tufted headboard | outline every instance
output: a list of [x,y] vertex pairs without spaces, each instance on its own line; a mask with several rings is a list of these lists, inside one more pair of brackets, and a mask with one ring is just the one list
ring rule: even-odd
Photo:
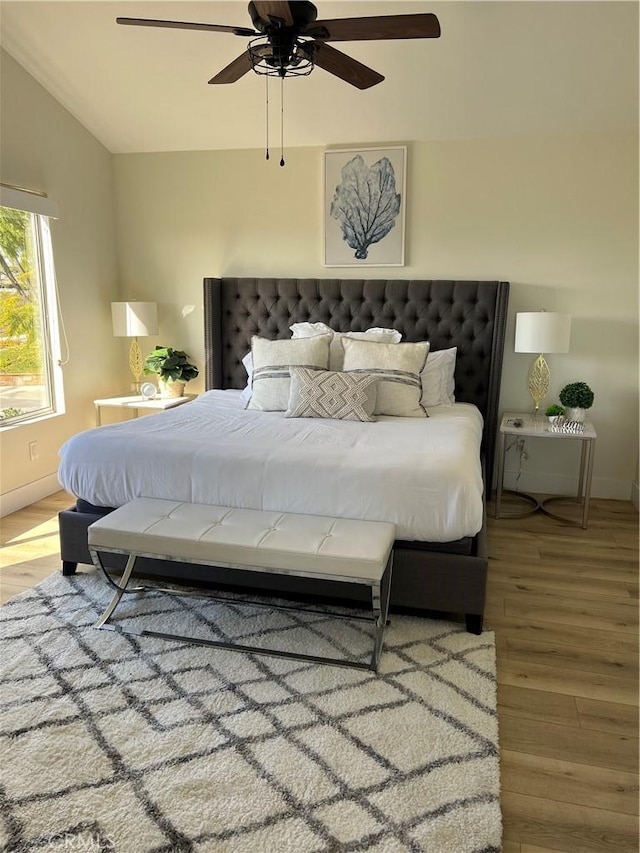
[[250,348],[251,336],[258,335],[271,339],[291,337],[290,325],[295,322],[324,322],[337,331],[362,331],[373,326],[396,328],[406,341],[429,340],[432,351],[457,346],[455,393],[456,401],[473,403],[481,410],[485,421],[483,443],[489,477],[492,472],[509,287],[509,282],[402,280],[230,278],[204,278],[205,337],[205,380],[207,388],[242,388],[246,383],[246,373],[240,361]]

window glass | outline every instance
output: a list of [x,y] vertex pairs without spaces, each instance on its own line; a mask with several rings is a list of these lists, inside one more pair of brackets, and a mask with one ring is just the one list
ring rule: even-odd
[[0,427],[24,421],[59,410],[61,404],[59,384],[55,376],[59,355],[56,324],[55,284],[53,280],[53,262],[48,221],[47,217],[8,207],[0,207]]

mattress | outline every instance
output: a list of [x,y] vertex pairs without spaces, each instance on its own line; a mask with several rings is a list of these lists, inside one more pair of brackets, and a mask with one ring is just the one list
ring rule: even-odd
[[69,439],[60,450],[59,482],[69,493],[96,506],[118,507],[139,496],[174,499],[188,502],[394,522],[398,539],[445,543],[477,534],[482,526],[483,490],[480,459],[483,420],[477,407],[460,403],[429,408],[429,418],[380,417],[373,423],[332,420],[285,418],[284,413],[245,410],[241,391],[206,391],[193,402],[161,413],[85,431]]

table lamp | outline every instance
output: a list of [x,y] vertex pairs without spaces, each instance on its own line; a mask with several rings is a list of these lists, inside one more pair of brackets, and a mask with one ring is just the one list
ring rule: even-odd
[[134,301],[130,302],[111,302],[113,330],[114,336],[132,337],[129,355],[129,365],[134,378],[135,386],[134,390],[138,390],[144,364],[140,347],[138,341],[138,337],[158,335],[157,304],[154,302],[145,302]]
[[571,315],[542,311],[516,313],[515,352],[532,353],[539,354],[531,366],[528,376],[528,386],[534,405],[534,414],[537,414],[541,403],[548,392],[550,383],[550,370],[543,353],[565,353],[569,351],[571,324]]

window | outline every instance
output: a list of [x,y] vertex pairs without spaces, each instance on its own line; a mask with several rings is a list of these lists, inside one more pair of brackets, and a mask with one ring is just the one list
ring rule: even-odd
[[[38,203],[32,204],[28,194],[12,190],[10,201],[17,206],[0,205],[0,427],[21,423],[48,414],[63,411],[59,340],[57,321],[57,304],[52,249],[48,216],[26,208],[39,207]],[[9,191],[2,189],[2,202],[6,199]],[[38,201],[50,205],[45,198],[34,196]],[[26,204],[21,197],[27,195]]]

